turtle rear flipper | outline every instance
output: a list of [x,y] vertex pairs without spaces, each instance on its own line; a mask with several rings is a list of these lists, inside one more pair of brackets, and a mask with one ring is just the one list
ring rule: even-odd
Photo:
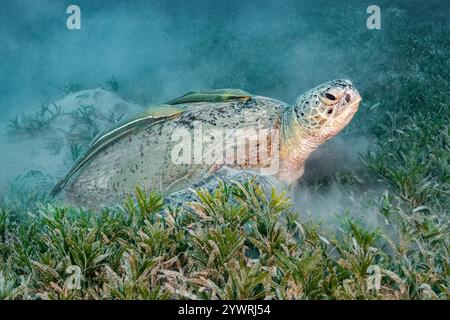
[[239,89],[217,89],[217,90],[190,92],[178,98],[166,102],[166,104],[173,105],[186,103],[205,102],[224,102],[232,100],[237,100],[246,101],[252,98],[252,95],[249,93]]

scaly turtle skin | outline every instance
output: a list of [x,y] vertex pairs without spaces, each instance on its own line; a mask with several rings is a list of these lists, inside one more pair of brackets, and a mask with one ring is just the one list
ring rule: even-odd
[[[86,153],[77,160],[68,174],[51,191],[56,196],[63,188],[65,198],[71,202],[86,207],[97,207],[111,205],[121,201],[138,186],[158,191],[166,195],[197,185],[223,167],[239,170],[261,172],[277,161],[276,172],[267,171],[281,182],[292,183],[302,176],[305,161],[318,146],[338,133],[348,124],[357,110],[361,97],[348,80],[334,80],[313,89],[300,96],[292,106],[270,98],[252,95],[240,90],[226,89],[190,93],[159,106],[150,107],[148,111],[120,124],[115,128],[94,139]],[[218,147],[217,135],[211,134],[219,130],[224,132],[223,150]],[[223,161],[201,161],[215,153],[224,155]],[[244,161],[238,161],[239,150],[244,150]],[[269,130],[279,135],[258,135]],[[237,144],[228,143],[237,137]],[[191,161],[179,162],[182,157]],[[243,131],[246,139],[239,139]],[[274,140],[279,138],[279,143],[273,144]],[[257,147],[250,149],[249,144]],[[197,150],[200,144],[200,155]]]

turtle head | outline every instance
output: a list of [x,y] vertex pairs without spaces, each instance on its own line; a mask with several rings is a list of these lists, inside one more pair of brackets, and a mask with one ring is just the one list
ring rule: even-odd
[[277,175],[280,180],[290,183],[296,181],[303,175],[305,162],[313,151],[321,144],[339,133],[351,120],[357,111],[361,97],[350,81],[340,79],[325,83],[307,92],[298,98],[293,106],[287,108],[283,111],[281,119],[281,131],[282,135],[280,152],[281,166]]
[[295,103],[292,116],[296,119],[302,131],[319,143],[329,139],[341,131],[351,120],[358,109],[361,97],[357,91],[349,80],[338,79],[323,84],[307,92],[298,98]]

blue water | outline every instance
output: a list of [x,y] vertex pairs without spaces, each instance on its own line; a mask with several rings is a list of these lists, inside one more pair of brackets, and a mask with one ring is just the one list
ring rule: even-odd
[[[220,87],[242,87],[249,91],[291,101],[301,92],[319,83],[341,76],[356,77],[348,66],[355,63],[354,51],[345,47],[355,45],[352,38],[354,34],[366,29],[367,8],[374,1],[320,1],[282,0],[235,1],[193,0],[117,1],[3,0],[0,12],[0,116],[9,117],[17,112],[56,99],[61,92],[57,88],[71,82],[78,82],[87,87],[94,87],[113,76],[122,82],[127,95],[144,103],[160,101],[190,90]],[[421,20],[439,20],[446,6],[444,1],[377,1],[382,8],[382,29],[368,33],[368,38],[356,45],[363,46],[369,41],[376,41],[380,34],[393,32],[392,26],[397,20],[394,10],[404,10],[408,21]],[[66,9],[71,4],[77,4],[81,9],[81,30],[67,30],[66,25]],[[332,41],[342,32],[349,39],[348,44]],[[371,64],[377,61],[364,61]]]
[[[418,46],[416,52],[404,47],[397,37],[410,44],[418,38],[426,38],[429,31],[423,26],[431,22],[436,33],[448,29],[449,10],[445,1],[376,1],[381,10],[381,30],[368,29],[367,20],[371,14],[366,10],[374,1],[303,1],[295,0],[267,1],[187,1],[183,0],[133,1],[115,1],[3,0],[0,9],[0,123],[5,126],[10,119],[18,115],[34,112],[39,106],[64,98],[64,87],[73,84],[85,89],[108,88],[107,81],[113,77],[120,84],[119,96],[140,106],[167,100],[192,90],[232,87],[275,98],[291,103],[303,92],[321,83],[336,78],[350,78],[363,94],[363,108],[349,127],[350,131],[364,129],[371,114],[369,107],[383,102],[383,93],[391,90],[405,77],[422,74],[420,55],[428,50],[443,50],[443,43],[437,43],[435,48]],[[69,30],[66,25],[67,7],[72,4],[78,5],[81,11],[81,30]],[[439,74],[439,61],[431,63],[438,69],[428,72]],[[410,58],[406,70],[402,63]],[[53,161],[50,153],[47,161]]]

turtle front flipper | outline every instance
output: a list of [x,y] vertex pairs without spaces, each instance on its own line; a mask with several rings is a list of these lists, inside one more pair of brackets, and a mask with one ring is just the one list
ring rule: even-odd
[[234,100],[246,101],[252,98],[252,95],[249,93],[239,89],[217,89],[217,90],[190,92],[178,98],[166,102],[166,104],[173,105],[181,104],[185,103],[206,102],[224,102]]
[[247,182],[251,180],[255,181],[266,193],[268,197],[269,197],[273,188],[279,192],[283,191],[284,185],[269,176],[260,175],[253,171],[249,170],[243,170],[231,168],[226,166],[223,166],[216,171],[209,174],[204,178],[196,182],[191,186],[172,193],[164,198],[165,203],[175,207],[189,207],[189,204],[198,200],[197,191],[205,190],[212,194],[219,186],[220,182],[225,182],[230,184],[237,183],[245,184]]
[[156,106],[152,106],[146,111],[132,118],[118,124],[113,128],[95,138],[89,145],[89,149],[84,152],[75,162],[67,175],[59,181],[51,191],[49,195],[55,196],[63,189],[71,177],[91,159],[99,152],[122,137],[135,131],[145,128],[158,122],[177,117],[183,112],[183,108],[176,107],[169,105],[158,105]]

